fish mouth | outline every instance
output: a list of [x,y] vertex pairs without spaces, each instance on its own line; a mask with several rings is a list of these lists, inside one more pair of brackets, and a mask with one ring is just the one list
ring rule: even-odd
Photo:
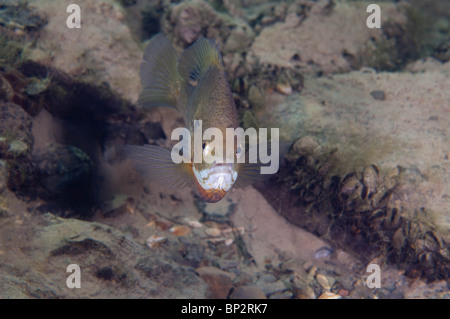
[[206,190],[221,190],[228,191],[232,186],[236,180],[237,176],[237,172],[233,170],[233,165],[226,163],[214,163],[210,168],[197,172],[194,168],[194,172],[197,180],[201,187]]
[[209,175],[225,173],[233,174],[233,166],[232,164],[224,163],[216,163],[212,165],[210,169],[210,173]]

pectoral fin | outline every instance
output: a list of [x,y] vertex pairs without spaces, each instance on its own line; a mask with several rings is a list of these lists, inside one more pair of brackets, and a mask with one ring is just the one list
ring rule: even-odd
[[132,160],[135,169],[151,181],[164,185],[173,190],[180,189],[188,185],[192,184],[193,180],[189,168],[190,168],[189,164],[182,163],[178,164],[174,163],[172,160],[170,151],[160,147],[152,145],[145,145],[141,146],[131,145],[126,145],[124,148],[125,155]]

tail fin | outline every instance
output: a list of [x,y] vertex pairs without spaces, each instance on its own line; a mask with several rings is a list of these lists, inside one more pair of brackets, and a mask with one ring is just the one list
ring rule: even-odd
[[142,90],[138,102],[141,106],[149,108],[163,106],[176,108],[180,84],[177,69],[177,62],[178,58],[175,50],[167,38],[161,34],[156,34],[151,40],[144,54],[144,60],[141,65],[140,72]]
[[210,66],[214,66],[221,70],[223,69],[220,53],[214,41],[206,38],[199,38],[196,42],[184,51],[180,57],[178,67],[178,71],[182,79],[192,86],[196,86],[199,80],[207,71]]

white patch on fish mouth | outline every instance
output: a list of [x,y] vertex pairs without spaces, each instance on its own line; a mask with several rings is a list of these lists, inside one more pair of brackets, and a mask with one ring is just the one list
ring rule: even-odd
[[193,170],[196,178],[201,187],[206,190],[217,189],[221,189],[227,192],[232,186],[236,180],[238,175],[236,171],[233,171],[231,164],[216,164],[212,166],[212,167],[198,171],[193,166]]

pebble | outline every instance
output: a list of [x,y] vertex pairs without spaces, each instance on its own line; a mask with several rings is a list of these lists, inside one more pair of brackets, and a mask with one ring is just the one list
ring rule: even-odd
[[258,287],[254,286],[242,286],[240,287],[234,288],[233,291],[230,296],[230,299],[267,299],[265,295]]
[[326,276],[325,276],[321,274],[317,274],[316,277],[316,279],[320,286],[324,289],[329,291],[331,288],[329,281]]
[[250,274],[243,272],[237,275],[237,276],[233,281],[234,286],[240,286],[251,285],[252,281],[253,283],[253,278]]
[[339,295],[331,292],[326,292],[322,294],[317,298],[320,299],[340,299],[343,297]]
[[155,234],[155,235],[150,236],[146,241],[147,246],[150,248],[154,248],[160,245],[160,243],[161,243],[166,240],[166,238],[161,236],[159,236]]
[[293,297],[293,293],[291,291],[287,290],[285,291],[280,292],[276,292],[268,297],[270,298],[268,299],[291,299]]
[[183,225],[178,225],[170,228],[169,231],[170,232],[176,236],[185,236],[189,234],[191,230],[190,227]]
[[270,275],[266,275],[258,280],[255,284],[264,294],[269,296],[276,293],[280,293],[286,290],[286,288],[285,284],[281,281],[276,281],[276,278]]
[[333,251],[331,248],[325,246],[323,247],[322,247],[317,250],[316,251],[314,255],[316,259],[323,259],[329,256],[330,256]]
[[370,92],[371,96],[376,100],[380,100],[381,101],[385,100],[385,92],[381,90],[375,90]]
[[209,288],[208,292],[206,294],[206,298],[223,299],[227,298],[232,287],[232,279],[234,279],[235,275],[227,272],[215,267],[207,266],[205,267],[201,267],[195,270],[199,275],[207,284]]
[[281,93],[287,95],[293,94],[292,93],[292,88],[289,84],[279,83],[276,86],[276,90]]
[[195,228],[202,228],[203,226],[203,224],[196,220],[192,220],[192,219],[185,218],[185,221],[190,227]]
[[220,229],[213,227],[209,227],[211,228],[205,228],[205,233],[210,236],[214,237],[218,237],[222,235],[222,233]]

